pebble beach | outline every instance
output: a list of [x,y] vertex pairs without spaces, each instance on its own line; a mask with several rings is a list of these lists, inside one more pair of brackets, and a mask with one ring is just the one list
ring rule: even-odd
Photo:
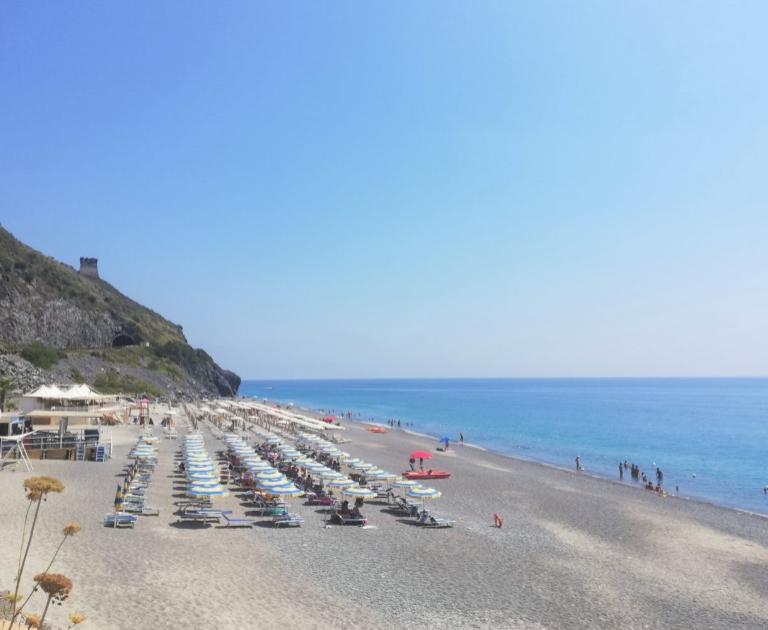
[[[406,469],[410,450],[425,449],[435,452],[429,466],[452,471],[451,479],[428,482],[443,492],[433,509],[457,521],[452,529],[430,530],[415,525],[415,520],[391,513],[385,502],[367,502],[364,508],[370,527],[326,526],[323,508],[302,505],[303,499],[290,499],[290,508],[306,518],[302,528],[274,529],[269,519],[259,519],[236,488],[214,505],[260,520],[251,530],[177,523],[175,502],[183,498],[184,487],[174,470],[174,455],[181,441],[162,439],[148,501],[160,509],[160,515],[140,517],[134,529],[114,530],[103,526],[130,450],[141,432],[137,426],[113,427],[114,457],[105,463],[34,461],[35,471],[28,474],[22,466],[0,472],[0,588],[11,588],[26,503],[21,483],[30,475],[53,475],[65,483],[64,493],[50,497],[43,506],[22,592],[31,583],[31,575],[46,565],[66,523],[77,521],[83,530],[65,544],[53,569],[71,577],[75,585],[71,598],[49,616],[56,627],[66,627],[66,615],[75,609],[89,615],[82,627],[107,630],[130,628],[499,628],[754,629],[768,627],[768,519],[757,515],[653,493],[582,474],[515,459],[465,445],[436,453],[434,440],[402,431],[373,434],[362,424],[348,422],[344,450],[396,473]],[[210,453],[225,447],[205,426],[201,430]],[[494,527],[495,512],[503,518],[502,528]],[[43,607],[33,599],[29,611]]]

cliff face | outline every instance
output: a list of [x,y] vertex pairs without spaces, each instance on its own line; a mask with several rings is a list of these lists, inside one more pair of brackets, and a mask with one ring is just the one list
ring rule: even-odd
[[[180,327],[123,295],[108,283],[91,274],[81,275],[73,268],[44,255],[20,242],[0,226],[0,353],[31,358],[36,367],[51,371],[50,378],[63,381],[61,370],[72,364],[69,370],[93,381],[102,373],[125,375],[134,369],[142,372],[130,378],[153,384],[161,392],[206,393],[220,395],[235,395],[240,382],[239,376],[220,368],[206,352],[189,347]],[[18,365],[18,361],[5,361],[6,365]],[[115,388],[122,383],[119,379],[114,382]],[[44,372],[37,379],[50,376]]]

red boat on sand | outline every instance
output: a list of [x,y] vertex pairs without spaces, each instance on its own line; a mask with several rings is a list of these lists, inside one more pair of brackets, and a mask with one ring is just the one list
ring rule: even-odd
[[451,476],[451,472],[440,470],[423,470],[419,471],[407,471],[402,473],[403,477],[408,479],[415,480],[446,479]]

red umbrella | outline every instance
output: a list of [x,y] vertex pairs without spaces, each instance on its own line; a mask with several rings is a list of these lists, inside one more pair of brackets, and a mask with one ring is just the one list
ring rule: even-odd
[[430,452],[424,451],[414,451],[410,453],[410,457],[415,458],[425,459],[429,459],[433,457],[433,456]]

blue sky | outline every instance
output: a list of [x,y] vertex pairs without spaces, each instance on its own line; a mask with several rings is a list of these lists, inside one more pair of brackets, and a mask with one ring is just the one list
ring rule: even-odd
[[768,5],[762,2],[527,2],[57,3],[4,2],[0,10],[0,222],[27,243],[73,265],[81,255],[99,256],[102,275],[121,290],[183,325],[190,342],[247,377],[768,375],[768,84],[766,77]]

